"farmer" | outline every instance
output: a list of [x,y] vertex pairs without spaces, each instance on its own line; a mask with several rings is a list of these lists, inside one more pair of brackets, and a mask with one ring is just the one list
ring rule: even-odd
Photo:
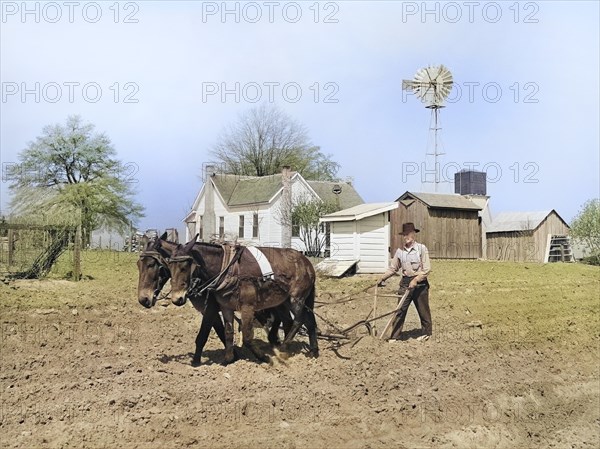
[[389,268],[378,282],[378,286],[383,286],[386,279],[401,270],[402,277],[399,287],[398,295],[402,298],[407,289],[412,290],[399,307],[393,323],[391,339],[399,339],[405,320],[410,303],[414,302],[421,321],[422,333],[418,340],[428,340],[432,333],[432,324],[429,303],[429,285],[427,277],[431,269],[427,246],[416,242],[416,234],[420,231],[411,223],[404,223],[400,234],[403,236],[404,245],[396,251]]

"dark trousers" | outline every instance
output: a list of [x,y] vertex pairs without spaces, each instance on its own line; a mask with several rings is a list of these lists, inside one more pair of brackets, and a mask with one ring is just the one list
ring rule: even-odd
[[[391,338],[395,339],[399,338],[401,332],[404,324],[410,303],[414,302],[416,308],[421,322],[422,333],[425,335],[432,335],[432,323],[429,302],[429,284],[426,279],[415,287],[405,300],[396,314],[393,324]],[[400,296],[400,301],[406,291],[412,278],[404,276],[401,280],[398,293]]]

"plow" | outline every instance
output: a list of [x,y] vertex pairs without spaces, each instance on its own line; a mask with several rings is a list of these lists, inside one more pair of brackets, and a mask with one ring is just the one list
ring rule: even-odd
[[[379,335],[379,339],[384,339],[391,325],[396,314],[413,290],[408,288],[402,296],[395,294],[380,294],[376,285],[374,296],[373,305],[366,317],[345,328],[341,328],[320,314],[315,310],[314,314],[336,332],[323,332],[319,331],[317,334],[319,339],[336,342],[340,345],[351,342],[353,347],[363,336],[369,335],[374,337],[378,336],[377,323],[380,320],[389,317],[388,321]],[[397,306],[393,309],[384,313],[377,315],[378,298],[400,298]],[[331,303],[317,302],[315,309],[320,308],[330,305],[346,303],[362,298],[355,296],[366,293],[368,289],[373,288],[370,286],[360,291],[352,294]],[[363,326],[365,330],[357,336],[355,331],[362,328]]]

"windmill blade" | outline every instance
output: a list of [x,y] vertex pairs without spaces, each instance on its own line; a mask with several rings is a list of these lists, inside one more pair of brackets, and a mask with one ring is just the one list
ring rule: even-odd
[[414,79],[417,80],[425,82],[426,81],[427,82],[431,81],[431,79],[429,75],[428,68],[420,68],[415,75]]
[[430,83],[429,83],[419,90],[418,96],[423,103],[430,103],[433,97],[434,99],[435,96],[435,88],[434,84]]
[[429,83],[414,81],[403,80],[402,86],[403,90],[407,90],[412,91],[419,99],[423,96],[427,90],[431,88],[431,84]]
[[403,81],[403,88],[406,90],[412,89],[419,99],[428,106],[441,106],[450,93],[453,85],[452,73],[443,65],[437,66],[429,66],[418,70],[412,82]]
[[424,89],[430,86],[431,84],[430,82],[410,81],[404,80],[403,82],[403,86],[406,90],[411,89]]
[[403,80],[402,86],[403,90],[412,91],[416,97],[420,99],[424,103],[428,103],[428,100],[431,95],[430,90],[431,92],[432,87],[431,83],[426,82],[422,82],[412,81]]
[[427,67],[425,70],[428,78],[431,83],[435,82],[436,76],[436,68],[434,67]]

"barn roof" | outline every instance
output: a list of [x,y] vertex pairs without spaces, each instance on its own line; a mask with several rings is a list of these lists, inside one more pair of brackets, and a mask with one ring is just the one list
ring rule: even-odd
[[357,205],[353,207],[342,210],[326,215],[321,218],[321,221],[325,222],[340,221],[353,221],[358,220],[382,213],[395,209],[400,205],[396,202],[388,202],[386,203],[366,203]]
[[[212,179],[216,188],[228,206],[239,206],[253,204],[268,203],[283,187],[281,174],[260,177],[250,176],[243,176],[228,174],[216,174]],[[343,182],[317,181],[306,180],[306,182],[321,200],[335,202],[339,199],[340,207],[347,208],[364,202],[351,184]],[[333,193],[333,188],[336,184],[341,187],[341,193],[337,195]],[[297,172],[291,177],[301,177]]]
[[400,201],[412,198],[417,198],[431,208],[459,209],[468,210],[480,210],[483,208],[472,201],[461,195],[457,194],[423,193],[425,192],[411,192],[407,191],[396,201]]
[[527,231],[533,231],[553,212],[564,222],[560,216],[553,210],[547,210],[543,211],[517,212],[503,212],[494,217],[491,224],[487,229],[487,233],[496,232]]

